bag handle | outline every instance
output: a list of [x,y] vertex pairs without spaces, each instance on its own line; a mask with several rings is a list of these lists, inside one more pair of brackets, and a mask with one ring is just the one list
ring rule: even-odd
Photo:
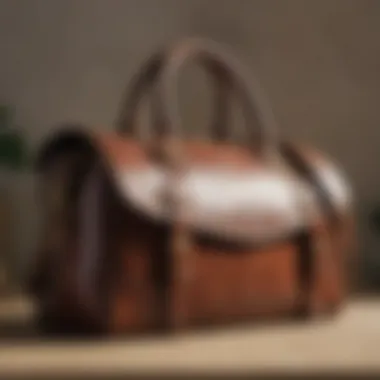
[[[135,117],[140,100],[154,85],[154,93],[152,98],[154,115],[153,124],[155,132],[166,138],[179,137],[181,123],[178,110],[178,104],[176,86],[179,72],[185,63],[198,60],[214,77],[217,84],[217,98],[216,117],[214,127],[214,133],[220,138],[224,138],[226,134],[226,128],[221,128],[228,118],[226,114],[228,95],[230,89],[234,91],[243,108],[247,132],[250,134],[249,142],[254,151],[264,155],[277,149],[275,133],[275,122],[272,114],[260,95],[257,83],[252,83],[245,67],[217,43],[202,39],[188,38],[154,54],[141,69],[131,87],[126,99],[126,103],[118,123],[120,132],[136,133],[133,129]],[[252,130],[252,125],[257,125],[257,130]]]

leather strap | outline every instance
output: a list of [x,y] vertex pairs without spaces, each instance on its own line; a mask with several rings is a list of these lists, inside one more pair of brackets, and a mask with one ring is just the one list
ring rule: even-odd
[[271,111],[264,100],[258,85],[248,73],[248,70],[220,45],[212,41],[193,38],[188,38],[156,52],[145,64],[136,76],[124,100],[122,109],[117,122],[118,129],[121,133],[139,137],[136,120],[136,113],[141,100],[149,92],[153,92],[153,118],[152,122],[155,134],[165,138],[181,138],[181,123],[178,111],[178,98],[176,89],[178,73],[184,64],[190,60],[199,61],[213,77],[217,85],[216,90],[216,116],[212,135],[222,138],[227,136],[226,122],[228,121],[227,112],[227,96],[231,89],[237,97],[244,113],[249,145],[259,154],[269,150],[276,151],[276,124]]
[[325,274],[330,276],[335,274],[339,264],[333,257],[329,257],[332,251],[332,243],[333,235],[340,235],[339,230],[342,226],[342,222],[329,196],[328,192],[319,178],[317,173],[313,168],[305,159],[302,153],[289,143],[281,142],[280,147],[281,151],[288,166],[292,168],[297,177],[311,185],[316,195],[316,199],[328,225],[328,231],[323,232],[314,230],[306,231],[298,237],[298,248],[299,246],[298,258],[299,290],[300,288],[299,301],[296,308],[296,314],[303,316],[308,316],[314,312],[314,286],[319,262],[329,260],[330,262],[329,268],[331,274]]
[[250,149],[266,160],[269,150],[275,151],[274,136],[274,122],[272,116],[257,93],[252,92],[251,88],[257,88],[257,84],[251,85],[247,70],[231,55],[226,52],[224,48],[213,42],[200,39],[191,38],[183,40],[159,51],[150,58],[136,77],[127,96],[124,109],[119,119],[118,125],[120,133],[129,133],[136,136],[139,131],[133,130],[137,124],[135,119],[138,106],[141,99],[148,90],[152,90],[153,125],[156,138],[153,141],[154,146],[163,157],[166,166],[169,172],[169,181],[164,200],[168,209],[172,211],[175,222],[173,226],[171,247],[173,268],[172,301],[170,313],[172,325],[177,327],[186,324],[186,294],[187,282],[189,277],[186,273],[191,269],[191,260],[189,256],[189,247],[191,243],[188,229],[183,225],[181,215],[186,210],[182,200],[176,199],[175,190],[181,180],[181,173],[185,166],[180,145],[181,121],[178,112],[178,96],[176,87],[180,69],[190,60],[200,62],[214,78],[217,85],[216,109],[217,113],[213,127],[215,135],[222,139],[227,137],[227,102],[229,89],[233,90],[243,108]]

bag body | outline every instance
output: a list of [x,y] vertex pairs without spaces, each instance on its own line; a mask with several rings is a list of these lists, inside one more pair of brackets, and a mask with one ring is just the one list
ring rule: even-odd
[[[277,135],[274,120],[252,83],[246,69],[221,47],[210,41],[188,39],[159,51],[147,61],[130,86],[118,124],[118,131],[100,134],[81,126],[67,126],[46,143],[41,151],[38,162],[46,224],[37,257],[38,261],[31,285],[43,324],[78,332],[84,329],[111,334],[185,328],[189,326],[222,324],[259,318],[320,315],[333,313],[347,296],[347,259],[352,243],[351,191],[339,168],[329,159],[311,148],[284,141]],[[211,141],[182,139],[175,84],[180,70],[190,60],[198,60],[211,75],[216,85],[216,110]],[[247,137],[244,145],[228,143],[229,99],[232,94],[242,106]],[[138,106],[148,99],[151,106],[150,136],[143,139],[136,119]]]

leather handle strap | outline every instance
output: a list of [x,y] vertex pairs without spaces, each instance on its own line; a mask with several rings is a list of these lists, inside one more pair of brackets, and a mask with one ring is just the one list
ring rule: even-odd
[[171,285],[169,289],[168,320],[170,325],[175,328],[179,328],[185,325],[189,315],[188,293],[192,267],[191,240],[187,226],[183,219],[183,215],[186,211],[186,205],[176,196],[175,192],[181,180],[182,158],[182,152],[179,139],[181,131],[181,122],[179,114],[178,96],[176,87],[179,73],[184,64],[190,61],[198,61],[213,75],[217,84],[217,116],[214,126],[214,134],[217,130],[221,139],[227,132],[227,128],[221,128],[227,121],[226,111],[227,107],[228,93],[233,90],[243,108],[247,132],[249,136],[250,148],[265,159],[267,154],[277,150],[274,128],[275,124],[271,114],[257,92],[253,93],[251,87],[257,89],[257,85],[252,86],[245,68],[218,45],[209,41],[194,39],[186,39],[158,52],[144,65],[132,84],[123,112],[119,121],[119,129],[121,133],[128,133],[135,134],[139,131],[134,131],[136,114],[140,100],[151,89],[152,112],[154,117],[153,124],[157,138],[153,142],[158,151],[163,154],[169,169],[168,184],[163,201],[173,217],[173,226],[168,248],[172,269]]
[[155,133],[167,137],[179,137],[181,130],[181,124],[176,87],[180,70],[187,61],[199,61],[215,79],[216,85],[216,116],[213,128],[214,136],[220,139],[225,138],[227,134],[226,122],[228,118],[227,113],[228,93],[233,89],[242,106],[249,139],[249,145],[258,153],[265,154],[269,151],[277,150],[274,119],[272,114],[262,97],[257,83],[253,83],[247,69],[222,47],[214,42],[201,39],[188,38],[158,52],[151,57],[141,69],[131,86],[118,121],[118,128],[121,133],[128,133],[135,134],[139,131],[133,130],[138,106],[141,98],[154,88],[153,104]]

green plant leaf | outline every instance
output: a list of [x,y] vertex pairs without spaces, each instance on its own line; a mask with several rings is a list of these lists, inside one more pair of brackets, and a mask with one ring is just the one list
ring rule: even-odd
[[0,166],[4,166],[11,169],[17,170],[23,168],[27,163],[27,149],[26,142],[21,135],[15,131],[4,131],[0,133]]

